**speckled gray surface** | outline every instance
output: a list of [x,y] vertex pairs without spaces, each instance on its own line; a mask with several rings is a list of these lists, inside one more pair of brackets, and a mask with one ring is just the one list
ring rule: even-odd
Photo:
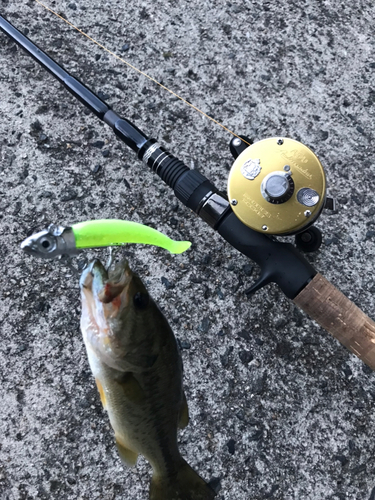
[[[263,499],[374,500],[375,375],[289,302],[275,286],[268,286],[249,299],[243,294],[258,272],[250,276],[249,262],[174,199],[173,194],[126,149],[101,122],[87,112],[42,69],[0,33],[0,158],[1,344],[0,499],[40,499],[146,499],[151,469],[142,458],[134,469],[125,470],[119,460],[106,415],[102,409],[89,368],[79,328],[80,308],[77,277],[60,264],[38,261],[20,254],[19,244],[29,232],[45,227],[50,221],[68,224],[91,218],[124,218],[149,224],[176,238],[191,239],[193,250],[177,258],[155,248],[128,247],[128,257],[167,316],[183,346],[184,380],[191,416],[190,425],[179,435],[182,454],[206,479],[221,478],[218,498],[228,500]],[[330,196],[337,197],[340,206],[335,214],[324,213],[317,225],[324,230],[324,243],[319,253],[308,256],[316,268],[374,318],[375,187],[374,134],[375,86],[374,7],[371,2],[291,1],[266,2],[172,1],[113,2],[45,0],[47,4],[120,55],[164,83],[233,130],[257,140],[278,134],[293,137],[312,147],[326,168]],[[228,146],[231,136],[84,39],[33,1],[1,0],[1,13],[95,91],[104,93],[108,103],[186,162],[224,188],[231,160]],[[244,365],[244,351],[249,351],[254,359]],[[167,288],[160,278],[165,277],[173,287]]]

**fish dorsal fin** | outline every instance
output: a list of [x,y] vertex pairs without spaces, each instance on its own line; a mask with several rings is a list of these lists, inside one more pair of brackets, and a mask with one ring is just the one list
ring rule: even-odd
[[135,465],[137,461],[138,455],[137,453],[131,450],[125,446],[119,441],[117,437],[116,438],[116,443],[120,457],[125,466],[131,467]]
[[179,421],[178,425],[179,429],[183,429],[188,425],[189,421],[189,414],[187,400],[184,392],[183,394],[183,399],[181,405],[179,416]]

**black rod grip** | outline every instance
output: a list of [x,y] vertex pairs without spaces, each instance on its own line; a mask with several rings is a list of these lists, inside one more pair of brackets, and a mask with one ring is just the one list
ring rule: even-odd
[[317,274],[315,270],[303,256],[292,244],[279,242],[261,233],[254,231],[242,223],[236,216],[232,210],[222,219],[217,228],[218,233],[229,243],[235,248],[255,262],[261,267],[261,275],[257,283],[251,288],[251,292],[258,290],[263,286],[271,282],[277,283],[287,297],[294,299],[298,294],[310,281],[313,277]]

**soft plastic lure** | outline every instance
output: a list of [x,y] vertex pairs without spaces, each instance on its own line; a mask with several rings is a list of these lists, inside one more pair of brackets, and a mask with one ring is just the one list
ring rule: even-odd
[[82,222],[66,228],[52,224],[48,228],[29,237],[22,242],[21,247],[27,254],[46,259],[52,259],[58,256],[65,255],[74,255],[87,248],[109,247],[114,246],[120,246],[130,243],[153,245],[163,248],[174,254],[179,254],[184,252],[191,246],[191,242],[185,241],[174,241],[164,234],[152,228],[136,222],[113,219],[105,219],[103,220],[95,220]]

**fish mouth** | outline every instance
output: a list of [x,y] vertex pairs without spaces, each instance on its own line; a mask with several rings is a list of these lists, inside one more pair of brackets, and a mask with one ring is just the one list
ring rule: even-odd
[[21,244],[20,247],[23,251],[29,255],[36,256],[38,256],[38,251],[36,243],[36,240],[34,236],[30,236],[24,240]]
[[126,261],[117,264],[113,270],[108,271],[100,261],[96,259],[88,265],[81,275],[80,283],[82,312],[81,317],[81,329],[86,345],[107,365],[118,370],[117,361],[122,352],[121,341],[122,329],[120,328],[129,302],[129,288],[133,275]]
[[80,281],[80,288],[86,295],[88,291],[96,299],[105,304],[112,302],[117,297],[120,295],[130,282],[132,277],[132,273],[126,260],[116,264],[114,269],[108,271],[98,259],[96,259],[89,264],[82,274]]
[[32,241],[28,239],[21,243],[20,247],[23,251],[29,255],[35,256],[37,254],[36,250],[33,248]]

